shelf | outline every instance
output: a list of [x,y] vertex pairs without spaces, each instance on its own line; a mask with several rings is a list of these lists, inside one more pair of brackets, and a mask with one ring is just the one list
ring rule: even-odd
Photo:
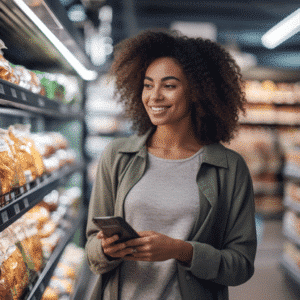
[[289,255],[283,255],[283,256],[280,263],[281,270],[291,277],[291,279],[293,279],[297,285],[300,285],[300,269],[290,257],[287,256]]
[[25,185],[27,191],[25,192],[21,190],[19,195],[15,198],[15,191],[5,195],[8,198],[4,200],[12,201],[0,209],[0,232],[2,231],[14,222],[23,215],[34,206],[38,203],[43,200],[43,198],[53,190],[60,186],[63,180],[67,177],[75,172],[80,171],[84,169],[84,163],[71,166],[65,166],[49,175],[42,176],[41,178],[38,178],[30,184]]
[[57,118],[61,118],[82,119],[85,117],[79,107],[60,103],[37,94],[35,94],[23,88],[4,80],[0,79],[0,106],[7,106],[17,108],[23,110]]
[[289,196],[285,196],[284,199],[284,205],[291,210],[293,210],[295,212],[300,213],[300,203],[297,203],[290,198]]
[[298,247],[300,247],[300,236],[296,234],[297,233],[291,231],[292,229],[291,230],[286,228],[283,228],[283,235],[290,241]]
[[300,168],[296,165],[291,163],[287,163],[284,167],[283,170],[283,174],[285,178],[294,182],[297,184],[300,184]]
[[29,300],[37,300],[41,299],[44,292],[49,282],[63,252],[68,243],[70,242],[77,229],[81,224],[84,219],[84,212],[82,211],[79,217],[75,218],[76,217],[67,218],[67,225],[65,225],[63,229],[64,233],[58,244],[49,259],[45,267],[38,278],[37,282],[30,288],[29,295],[24,299]]

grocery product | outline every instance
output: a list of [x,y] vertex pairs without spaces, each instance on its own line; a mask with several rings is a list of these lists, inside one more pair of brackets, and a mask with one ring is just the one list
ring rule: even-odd
[[30,124],[15,124],[10,127],[10,130],[12,130],[15,136],[24,143],[27,147],[31,156],[32,156],[34,164],[37,174],[37,176],[41,176],[45,171],[45,167],[43,161],[42,155],[38,151],[33,139],[30,136]]
[[15,74],[13,69],[10,65],[8,61],[4,58],[3,54],[2,49],[7,49],[5,46],[4,42],[1,40],[0,41],[0,78],[8,81],[12,83],[18,84],[19,82],[19,77]]
[[58,294],[55,290],[50,287],[47,287],[42,296],[41,300],[57,300],[59,299],[59,295]]
[[9,137],[13,142],[12,146],[11,148],[16,160],[18,161],[26,178],[26,182],[30,182],[37,178],[37,170],[35,166],[34,160],[31,154],[30,149],[28,144],[17,137],[17,134],[14,127],[10,126],[8,129],[8,133]]

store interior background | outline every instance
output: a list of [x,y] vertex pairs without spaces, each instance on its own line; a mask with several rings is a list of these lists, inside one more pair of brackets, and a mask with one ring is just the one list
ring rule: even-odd
[[[59,132],[66,138],[79,167],[59,178],[59,186],[76,187],[81,199],[75,205],[79,215],[74,233],[64,245],[60,241],[61,251],[53,262],[55,267],[69,242],[83,250],[85,242],[85,224],[90,192],[95,176],[97,163],[102,151],[112,139],[132,134],[129,123],[122,115],[122,109],[114,99],[113,80],[107,76],[112,59],[114,46],[122,40],[150,28],[170,28],[179,30],[189,36],[199,36],[216,41],[228,49],[239,65],[246,81],[245,90],[248,101],[245,115],[240,116],[240,130],[235,139],[227,146],[241,153],[248,164],[254,182],[258,242],[259,240],[255,275],[246,283],[237,287],[230,287],[230,300],[300,299],[300,105],[300,13],[297,29],[293,35],[272,50],[262,44],[262,35],[282,20],[300,8],[299,1],[255,1],[239,0],[235,1],[153,0],[23,0],[26,4],[89,71],[81,75],[63,55],[19,6],[20,0],[3,0],[0,4],[0,38],[8,48],[3,50],[3,55],[12,64],[47,73],[47,80],[54,80],[63,85],[64,77],[52,75],[62,74],[68,77],[69,97],[45,96],[54,101],[58,101],[60,110],[57,115],[46,111],[42,105],[38,110],[25,105],[19,106],[12,101],[2,100],[4,94],[0,91],[0,124],[2,129],[17,123],[30,124],[32,133],[47,132]],[[88,299],[96,277],[88,270],[84,255],[80,251],[80,266],[70,291],[61,292],[59,299]],[[43,293],[49,284],[56,268],[48,268],[45,274]],[[39,283],[35,282],[30,289],[37,289]],[[0,214],[6,209],[0,206]]]

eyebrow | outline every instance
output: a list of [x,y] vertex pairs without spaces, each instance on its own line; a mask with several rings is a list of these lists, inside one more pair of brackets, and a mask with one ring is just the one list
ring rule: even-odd
[[[163,78],[162,77],[161,81],[165,81],[173,79],[179,81],[181,81],[179,79],[173,76],[168,76]],[[146,79],[153,82],[153,79],[149,77],[146,76],[145,79]]]

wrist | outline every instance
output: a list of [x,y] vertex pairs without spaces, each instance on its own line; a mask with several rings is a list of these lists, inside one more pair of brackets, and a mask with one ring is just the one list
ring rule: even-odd
[[175,240],[177,241],[177,245],[176,250],[177,248],[175,259],[181,263],[186,266],[190,266],[192,261],[193,253],[193,246],[189,243],[185,241],[179,240]]

